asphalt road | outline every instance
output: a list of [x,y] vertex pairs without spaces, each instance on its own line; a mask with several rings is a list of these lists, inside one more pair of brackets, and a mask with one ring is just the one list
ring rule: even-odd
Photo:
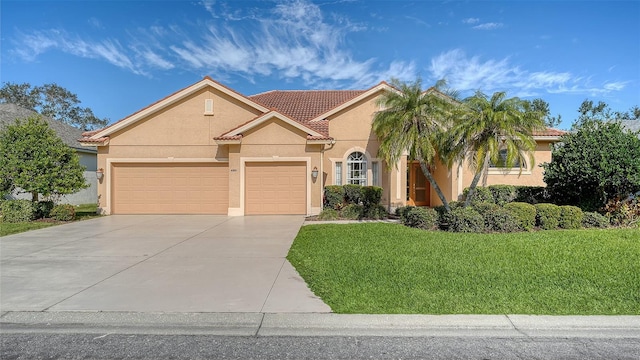
[[250,337],[193,335],[58,334],[36,333],[12,333],[1,335],[1,356],[2,360],[17,359],[581,359],[631,359],[636,360],[640,358],[640,338],[540,338],[460,337]]

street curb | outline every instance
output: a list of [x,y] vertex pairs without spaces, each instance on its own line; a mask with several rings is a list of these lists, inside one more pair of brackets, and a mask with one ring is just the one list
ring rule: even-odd
[[0,318],[0,333],[61,333],[195,335],[245,336],[374,336],[429,337],[466,336],[473,337],[573,337],[640,338],[640,316],[546,316],[524,315],[384,315],[297,313],[141,313],[119,312],[5,312]]

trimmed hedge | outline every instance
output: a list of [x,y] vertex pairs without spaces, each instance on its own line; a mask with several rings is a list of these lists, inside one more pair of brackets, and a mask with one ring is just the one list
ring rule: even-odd
[[363,208],[361,205],[353,204],[349,204],[341,209],[339,213],[340,218],[352,220],[361,219],[363,215]]
[[582,226],[582,221],[584,217],[583,211],[579,208],[575,206],[565,205],[559,207],[561,210],[559,220],[559,227],[563,229],[580,229]]
[[416,228],[428,230],[434,229],[436,226],[438,218],[438,214],[435,210],[431,208],[415,207],[410,207],[401,217],[402,224],[406,226]]
[[483,217],[486,230],[498,232],[514,232],[520,229],[518,218],[509,210],[495,204],[489,203],[481,203],[483,204],[478,204],[473,208]]
[[396,208],[395,213],[395,215],[400,217],[401,221],[403,221],[403,219],[409,211],[415,207],[415,206],[408,205],[406,206]]
[[50,216],[54,219],[60,221],[72,221],[75,217],[75,209],[73,205],[67,204],[59,204],[54,207],[51,211]]
[[516,191],[517,195],[513,202],[523,202],[535,205],[536,204],[549,202],[549,196],[546,187],[538,186],[515,186]]
[[504,207],[512,213],[518,221],[519,229],[526,231],[531,231],[536,224],[536,215],[537,211],[535,206],[527,203],[521,202],[512,202],[505,205]]
[[376,220],[383,219],[387,218],[388,214],[385,207],[382,205],[377,205],[363,209],[363,218],[368,219],[372,219]]
[[36,219],[45,218],[49,217],[50,213],[54,206],[54,202],[49,200],[50,201],[40,201],[34,204],[33,203],[34,209],[34,215]]
[[516,187],[512,185],[492,185],[488,187],[488,188],[491,193],[493,197],[493,202],[503,207],[505,204],[513,202],[516,198],[518,194],[517,195]]
[[376,219],[386,218],[387,214],[386,209],[380,203],[382,197],[383,191],[382,187],[372,186],[363,186],[351,184],[345,185],[329,185],[324,187],[324,198],[323,205],[324,209],[332,209],[339,212],[339,217],[349,219],[359,219],[363,218]]
[[[471,202],[471,204],[481,203],[485,202],[489,202],[493,203],[494,201],[493,195],[489,189],[485,187],[478,186],[475,190]],[[470,188],[465,188],[463,191],[462,202],[466,201]]]
[[35,208],[31,200],[22,200],[8,200],[1,203],[3,217],[3,221],[9,223],[27,222],[31,221],[35,219]]
[[338,185],[329,185],[324,187],[324,205],[323,203],[325,209],[330,208],[330,209],[339,210],[343,206],[344,198],[344,190],[342,186]]
[[609,219],[605,216],[599,213],[595,212],[584,212],[584,216],[582,222],[582,226],[585,228],[607,228],[610,224]]
[[542,229],[547,230],[551,230],[559,228],[559,221],[561,213],[561,210],[559,206],[552,204],[545,203],[535,204],[536,212],[536,224]]
[[457,232],[466,232],[479,233],[485,231],[485,225],[483,216],[479,214],[476,210],[471,207],[467,207],[463,208],[457,208],[451,211],[450,215],[448,231]]
[[[451,212],[447,212],[444,205],[434,207],[438,214],[438,225],[441,230],[448,230],[451,222]],[[452,211],[455,209],[462,208],[464,202],[454,201],[450,201],[449,205]]]
[[345,205],[352,204],[360,204],[362,199],[362,186],[353,184],[348,184],[344,185],[343,184],[344,198]]

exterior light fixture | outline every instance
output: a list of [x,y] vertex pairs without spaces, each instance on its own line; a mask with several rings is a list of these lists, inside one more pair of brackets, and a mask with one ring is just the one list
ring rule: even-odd
[[314,167],[312,171],[311,170],[311,174],[312,178],[316,179],[318,176],[318,171],[317,167]]
[[96,176],[97,180],[102,180],[103,176],[104,176],[104,172],[103,168],[99,168],[96,172]]

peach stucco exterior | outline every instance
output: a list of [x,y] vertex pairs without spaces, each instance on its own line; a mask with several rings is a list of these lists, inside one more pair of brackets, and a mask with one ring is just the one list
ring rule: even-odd
[[[228,173],[228,206],[226,214],[233,216],[245,215],[247,170],[248,164],[262,163],[287,164],[306,167],[305,215],[318,214],[322,209],[324,186],[336,184],[336,166],[346,166],[350,153],[359,152],[366,157],[367,185],[378,185],[384,189],[382,202],[390,211],[407,203],[407,160],[404,156],[398,164],[387,164],[377,157],[379,143],[371,128],[373,117],[378,108],[376,100],[389,86],[383,83],[321,113],[314,119],[302,121],[289,117],[276,109],[271,109],[208,78],[177,92],[104,129],[87,133],[81,142],[86,145],[98,145],[98,167],[105,174],[98,184],[99,208],[102,213],[112,214],[114,198],[114,170],[120,163],[128,166],[156,164],[218,164]],[[449,172],[443,165],[435,164],[434,175],[448,198],[455,199],[470,182],[473,174],[463,167]],[[489,174],[488,184],[498,183],[532,185],[542,185],[542,169],[537,166],[519,176],[512,174]],[[537,164],[550,160],[549,142],[539,142],[535,156]],[[438,196],[431,190],[432,207],[438,203]]]

